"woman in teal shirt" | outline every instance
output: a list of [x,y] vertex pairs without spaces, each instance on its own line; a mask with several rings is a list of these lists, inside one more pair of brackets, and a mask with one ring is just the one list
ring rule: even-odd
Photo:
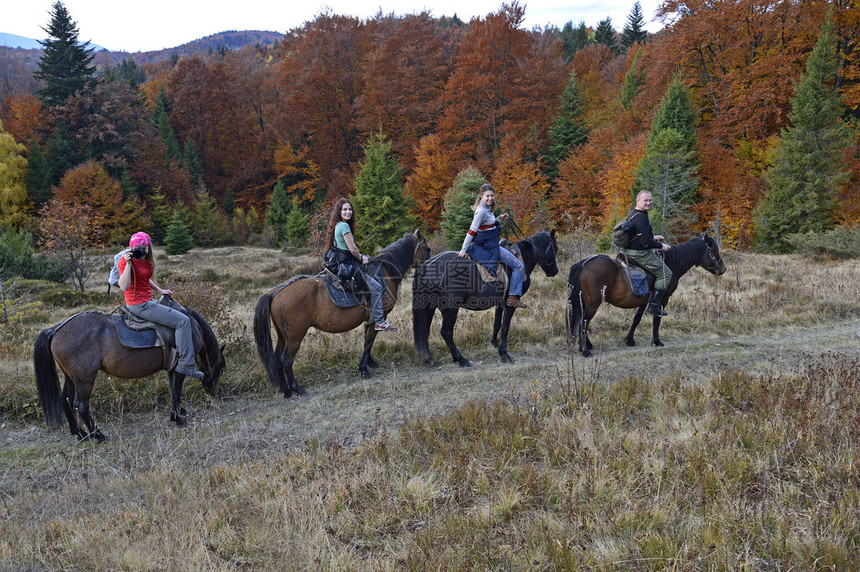
[[[334,250],[341,260],[351,261],[363,265],[369,263],[369,257],[359,252],[354,240],[355,220],[355,215],[352,203],[346,197],[337,200],[332,210],[327,235],[325,253]],[[374,330],[379,331],[396,331],[395,327],[391,326],[385,318],[382,306],[382,287],[375,279],[366,274],[361,274],[370,291],[371,305],[371,316],[375,323]]]

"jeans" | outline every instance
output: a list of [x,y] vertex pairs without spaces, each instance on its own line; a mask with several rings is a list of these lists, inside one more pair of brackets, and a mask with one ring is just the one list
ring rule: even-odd
[[512,271],[508,295],[518,296],[522,295],[523,279],[523,264],[508,250],[500,247],[499,249],[500,259],[502,263],[509,267]]
[[190,320],[188,316],[179,311],[157,303],[154,299],[140,304],[127,306],[130,313],[138,318],[175,329],[175,341],[178,352],[178,367],[182,369],[196,368],[195,357]]
[[363,274],[363,278],[370,292],[371,306],[371,317],[375,323],[382,323],[385,319],[385,318],[382,306],[382,296],[383,292],[382,287],[375,279],[368,274]]

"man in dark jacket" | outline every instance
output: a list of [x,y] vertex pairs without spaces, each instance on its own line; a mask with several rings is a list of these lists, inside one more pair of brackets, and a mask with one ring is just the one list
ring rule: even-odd
[[653,249],[659,249],[665,252],[669,250],[671,246],[661,242],[665,238],[661,235],[654,236],[648,215],[648,211],[652,208],[653,199],[651,193],[647,191],[640,191],[637,196],[635,208],[628,217],[633,226],[633,233],[635,237],[624,250],[628,258],[655,276],[654,290],[647,310],[649,314],[664,316],[668,315],[662,307],[662,297],[672,278],[672,272],[665,264],[662,258],[655,253]]

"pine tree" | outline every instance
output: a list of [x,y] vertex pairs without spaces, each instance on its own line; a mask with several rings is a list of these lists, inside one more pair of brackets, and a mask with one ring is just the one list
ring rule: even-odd
[[631,11],[628,15],[627,23],[625,25],[620,39],[621,45],[624,51],[628,49],[637,42],[643,44],[648,40],[648,34],[644,29],[644,20],[641,5],[638,1],[635,2]]
[[43,82],[38,91],[40,97],[45,105],[50,106],[60,105],[77,92],[86,90],[94,79],[95,67],[90,65],[94,57],[93,50],[78,41],[78,29],[64,5],[58,1],[53,4],[50,14],[51,20],[47,28],[43,28],[50,38],[40,42],[43,52],[35,77]]
[[279,247],[285,246],[287,242],[286,231],[286,227],[291,208],[290,202],[287,196],[283,181],[279,180],[273,189],[270,204],[266,211],[266,223],[272,230],[274,234],[274,244]]
[[168,255],[183,254],[192,249],[195,245],[192,237],[187,225],[183,222],[180,213],[175,212],[172,221],[166,230],[165,241],[165,251]]
[[619,52],[616,40],[616,33],[612,26],[611,17],[607,17],[606,19],[600,21],[595,29],[594,35],[593,39],[595,43],[604,45],[610,48],[612,52],[617,54]]
[[452,186],[446,194],[442,215],[441,227],[447,248],[459,251],[472,220],[474,214],[472,208],[477,198],[480,187],[488,181],[475,167],[467,167],[456,176]]
[[558,115],[549,130],[549,137],[551,144],[544,154],[545,166],[545,173],[549,179],[555,179],[558,175],[558,163],[570,154],[572,148],[585,142],[588,136],[588,132],[582,117],[583,112],[581,96],[574,71],[572,72],[562,95]]
[[166,110],[161,109],[157,118],[157,122],[156,126],[158,135],[166,147],[166,153],[169,158],[180,160],[182,156],[178,142],[176,138],[174,130],[171,124]]
[[634,197],[641,190],[650,191],[654,196],[654,213],[665,213],[661,223],[664,232],[657,232],[668,236],[685,235],[689,230],[689,226],[694,221],[692,206],[699,201],[697,175],[700,163],[696,150],[695,113],[689,94],[680,77],[676,76],[670,84],[652,123],[645,155],[639,163],[632,193]]
[[51,199],[52,191],[52,183],[50,169],[47,160],[35,138],[31,138],[28,148],[28,153],[27,157],[28,165],[26,179],[26,184],[28,201],[32,204],[35,210],[38,211],[44,203]]
[[356,243],[360,250],[372,253],[379,247],[383,247],[401,237],[405,231],[414,227],[415,223],[409,212],[409,201],[404,195],[402,188],[403,169],[396,157],[391,152],[391,145],[382,133],[375,133],[369,140],[364,149],[365,157],[354,183],[355,189],[353,200],[359,228]]
[[227,236],[226,219],[220,212],[215,198],[211,196],[205,188],[201,188],[196,197],[192,217],[192,233],[195,245],[213,247],[222,246],[226,241]]
[[200,184],[204,171],[203,159],[190,136],[186,138],[182,153],[182,163],[189,175],[191,182],[196,185]]
[[764,198],[755,211],[757,247],[787,253],[792,248],[786,238],[793,233],[821,232],[834,228],[837,191],[848,178],[842,162],[843,155],[850,142],[849,128],[839,119],[844,107],[841,95],[830,85],[836,74],[837,65],[832,24],[828,20],[822,27],[817,43],[807,59],[805,72],[801,77],[791,102],[790,127],[783,129],[776,151],[774,162],[764,177],[768,185]]
[[163,243],[166,234],[166,230],[172,219],[173,215],[171,211],[170,205],[166,202],[165,195],[158,190],[150,196],[152,225],[150,233],[154,242],[159,244]]
[[284,228],[285,232],[286,243],[295,247],[302,247],[306,246],[309,235],[308,225],[310,220],[308,216],[302,209],[297,199],[295,197],[292,201],[292,207],[287,217],[286,223]]
[[67,171],[79,164],[83,160],[78,154],[74,146],[74,138],[67,125],[64,121],[60,121],[56,127],[52,137],[49,141],[47,146],[48,166],[52,185],[57,185],[60,181]]
[[629,112],[633,111],[633,103],[641,88],[645,81],[645,71],[637,69],[637,66],[642,54],[642,50],[637,50],[629,69],[625,75],[625,80],[622,86],[620,101],[622,108]]

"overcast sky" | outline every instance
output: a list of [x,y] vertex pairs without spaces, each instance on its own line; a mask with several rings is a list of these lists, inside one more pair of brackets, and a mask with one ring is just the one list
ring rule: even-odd
[[[174,47],[197,39],[228,30],[266,30],[284,33],[313,19],[327,8],[333,13],[367,19],[379,12],[401,16],[426,10],[435,17],[456,15],[464,21],[496,12],[502,7],[502,0],[435,0],[431,3],[424,0],[330,0],[326,1],[264,0],[143,0],[132,2],[125,0],[65,0],[64,4],[79,28],[79,41],[88,41],[113,51],[147,51]],[[622,30],[635,0],[527,0],[520,3],[525,6],[525,29],[555,25],[560,28],[569,20],[576,25],[581,21],[592,28],[609,15],[616,30]],[[0,31],[40,40],[48,37],[42,28],[47,27],[53,0],[0,0]],[[654,33],[662,27],[653,17],[660,0],[640,0],[647,30]]]

